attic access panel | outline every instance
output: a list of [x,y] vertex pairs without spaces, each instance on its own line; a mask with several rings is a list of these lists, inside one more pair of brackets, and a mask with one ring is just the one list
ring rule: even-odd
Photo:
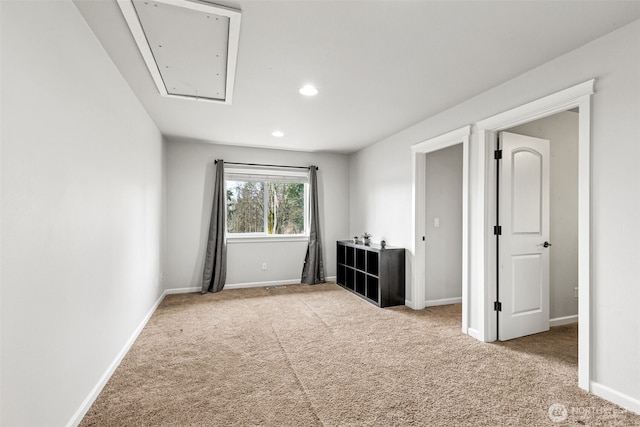
[[161,95],[166,96],[231,104],[239,38],[240,12],[208,3],[189,0],[117,0],[119,5],[151,75]]

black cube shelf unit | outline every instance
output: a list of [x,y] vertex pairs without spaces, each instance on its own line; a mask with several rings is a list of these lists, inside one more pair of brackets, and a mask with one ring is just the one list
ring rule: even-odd
[[337,281],[339,285],[374,304],[383,307],[405,304],[405,249],[387,246],[383,248],[375,244],[367,245],[357,244],[352,241],[337,241]]

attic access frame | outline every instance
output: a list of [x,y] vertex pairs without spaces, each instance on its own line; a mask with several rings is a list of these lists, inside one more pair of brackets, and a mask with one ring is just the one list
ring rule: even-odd
[[[150,0],[146,1],[128,0],[116,0],[128,25],[144,61],[159,92],[163,97],[194,100],[223,104],[231,104],[232,100],[238,51],[241,14],[239,10],[224,7],[196,0]],[[170,6],[178,8],[186,13],[193,12],[207,18],[212,18],[209,25],[214,25],[214,21],[224,21],[228,20],[228,34],[224,34],[225,27],[216,31],[226,38],[226,46],[222,46],[222,50],[226,51],[224,69],[219,71],[224,72],[224,93],[215,96],[209,95],[199,95],[198,90],[194,88],[195,94],[173,93],[169,90],[160,68],[170,68],[168,64],[158,65],[158,50],[154,53],[154,49],[162,48],[162,46],[150,47],[150,38],[146,33],[133,1],[149,6]],[[213,57],[212,49],[206,48],[197,57]],[[189,46],[202,45],[202,40],[189,40]],[[219,76],[212,70],[207,70],[204,74],[210,74],[212,80]],[[181,49],[181,54],[186,49]],[[212,44],[217,40],[211,40]],[[177,67],[184,65],[179,63]],[[201,28],[206,28],[203,24]]]

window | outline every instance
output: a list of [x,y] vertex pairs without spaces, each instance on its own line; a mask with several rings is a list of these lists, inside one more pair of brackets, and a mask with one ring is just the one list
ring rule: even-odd
[[308,170],[271,169],[244,167],[240,168],[232,167],[225,169],[227,229],[229,237],[303,236],[307,234],[308,202]]

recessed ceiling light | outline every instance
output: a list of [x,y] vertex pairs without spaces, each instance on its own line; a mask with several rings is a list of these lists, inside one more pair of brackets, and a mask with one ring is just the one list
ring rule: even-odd
[[281,131],[277,130],[273,132],[272,131],[272,136],[277,137],[283,137],[284,135],[285,134]]
[[314,86],[310,85],[306,85],[300,89],[299,92],[301,94],[307,96],[313,96],[317,95],[318,91]]

